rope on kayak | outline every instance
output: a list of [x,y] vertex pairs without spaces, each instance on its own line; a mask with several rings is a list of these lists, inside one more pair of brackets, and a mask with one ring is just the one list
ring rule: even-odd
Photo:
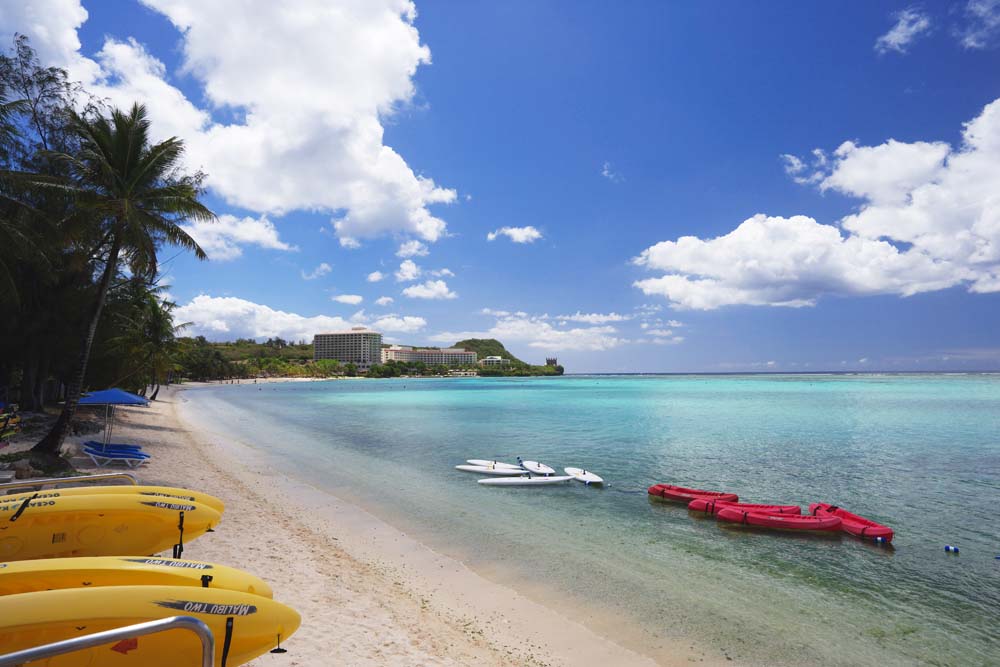
[[39,494],[35,493],[24,501],[19,508],[11,517],[8,521],[12,522],[16,521],[28,507],[32,500],[36,499]]

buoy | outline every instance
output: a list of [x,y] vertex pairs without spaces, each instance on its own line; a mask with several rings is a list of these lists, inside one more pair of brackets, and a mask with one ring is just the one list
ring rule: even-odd
[[945,545],[944,550],[946,551],[945,552],[958,554],[960,551],[958,547],[950,545]]
[[874,538],[874,542],[877,544],[886,544],[887,542],[886,538],[881,536],[879,536]]

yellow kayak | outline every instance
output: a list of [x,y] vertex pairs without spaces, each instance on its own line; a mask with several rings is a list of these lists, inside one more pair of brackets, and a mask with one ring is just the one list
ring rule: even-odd
[[189,560],[136,557],[106,556],[100,557],[57,558],[0,563],[0,596],[50,590],[112,586],[161,585],[202,587],[244,592],[269,598],[273,596],[270,586],[263,580],[251,574],[228,566]]
[[46,489],[36,492],[22,492],[8,496],[0,496],[0,503],[15,502],[37,494],[37,498],[55,498],[85,495],[112,495],[133,494],[171,500],[171,502],[179,500],[194,502],[211,507],[221,514],[224,512],[224,503],[219,499],[211,495],[182,488],[158,486],[119,485],[93,486],[84,485],[77,487]]
[[[100,588],[45,591],[0,597],[0,654],[17,651],[42,644],[81,636],[128,625],[179,615],[192,616],[205,622],[211,629],[216,640],[215,664],[221,666],[227,635],[227,620],[232,619],[226,667],[241,665],[284,642],[300,625],[300,616],[296,611],[271,599],[245,593],[219,589],[170,586],[117,586]],[[88,667],[102,666],[169,667],[200,664],[201,646],[196,636],[188,631],[171,631],[132,638],[43,661],[26,663],[33,666]]]
[[217,525],[221,515],[211,507],[188,501],[169,502],[132,494],[25,499],[19,502],[0,502],[0,562],[7,561],[57,557],[123,555],[146,556],[167,550],[180,541],[179,522],[183,514],[183,542],[187,543]]

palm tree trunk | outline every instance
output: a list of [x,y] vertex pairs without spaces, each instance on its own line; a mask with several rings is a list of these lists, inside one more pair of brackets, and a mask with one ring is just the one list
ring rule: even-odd
[[33,447],[31,451],[54,455],[58,454],[68,432],[71,421],[75,414],[84,383],[92,345],[106,298],[111,279],[116,271],[118,258],[121,246],[119,235],[115,233],[112,244],[99,284],[97,298],[94,305],[86,335],[82,343],[75,370],[66,389],[66,400],[62,411],[49,433]]

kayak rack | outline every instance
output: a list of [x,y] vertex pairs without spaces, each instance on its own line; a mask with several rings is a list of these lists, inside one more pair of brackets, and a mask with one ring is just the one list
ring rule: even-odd
[[0,483],[0,495],[6,494],[17,489],[38,487],[39,489],[50,486],[54,486],[58,484],[100,482],[117,479],[124,479],[134,486],[140,484],[135,476],[126,472],[114,472],[89,475],[84,475],[50,478],[28,479],[4,483]]
[[214,667],[215,641],[211,630],[202,620],[189,616],[174,616],[122,627],[55,642],[0,656],[0,667],[16,667],[23,664],[114,642],[175,629],[183,629],[194,633],[202,644],[201,667]]

